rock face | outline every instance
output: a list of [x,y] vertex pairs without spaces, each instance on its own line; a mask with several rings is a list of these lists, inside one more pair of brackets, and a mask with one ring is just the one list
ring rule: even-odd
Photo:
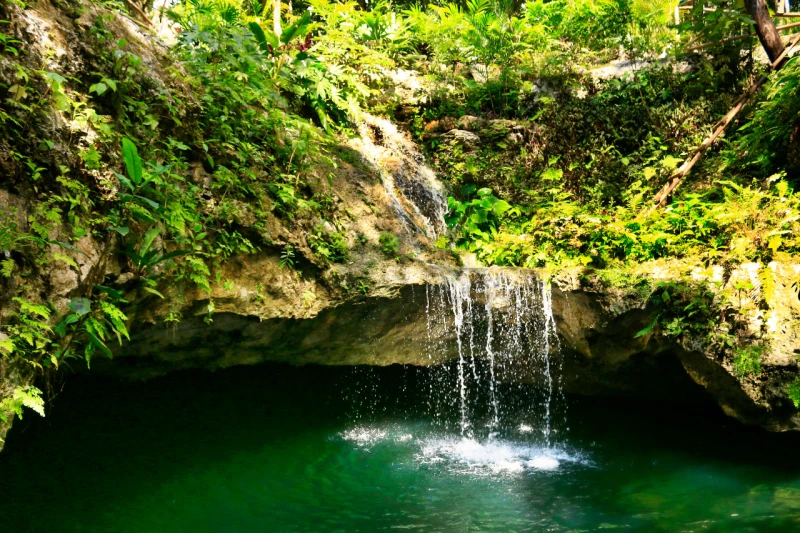
[[456,129],[452,129],[443,135],[442,139],[446,142],[455,144],[461,146],[464,150],[469,151],[473,150],[478,147],[481,141],[480,137],[476,134],[469,131]]
[[[133,291],[131,274],[117,258],[101,264],[102,246],[88,236],[76,242],[73,249],[53,248],[68,260],[52,261],[33,277],[16,272],[0,279],[0,324],[8,318],[10,297],[18,295],[32,301],[51,302],[60,314],[94,268],[102,271],[106,283],[128,294],[131,342],[118,347],[112,360],[92,360],[92,370],[139,378],[187,368],[215,369],[264,361],[347,365],[440,364],[457,356],[454,334],[436,339],[441,348],[433,353],[429,348],[427,287],[448,284],[458,261],[431,244],[443,232],[446,192],[409,138],[386,120],[366,116],[358,138],[341,140],[336,169],[320,168],[318,177],[336,191],[333,221],[302,216],[290,221],[273,215],[257,229],[246,204],[237,205],[237,223],[273,244],[253,254],[233,257],[219,267],[210,294],[188,285],[165,286],[163,300]],[[552,307],[561,344],[565,390],[585,394],[623,394],[681,398],[701,387],[732,417],[776,431],[800,429],[800,419],[785,390],[796,377],[800,340],[797,296],[793,288],[800,269],[792,265],[743,265],[731,273],[721,268],[700,271],[684,265],[642,264],[640,276],[649,280],[705,280],[719,285],[718,293],[738,302],[742,325],[736,333],[744,345],[759,346],[759,371],[744,375],[736,369],[736,355],[695,335],[669,336],[658,330],[636,336],[654,322],[657,312],[635,288],[603,283],[592,271],[565,272],[552,280]],[[79,37],[94,25],[92,10],[67,15],[45,0],[14,23],[15,36],[30,42],[36,64],[73,78],[89,78],[92,54]],[[442,119],[427,126],[425,134],[465,153],[489,143],[518,144],[533,136],[533,125],[469,117]],[[107,20],[115,35],[124,36],[148,67],[148,83],[155,90],[168,83],[181,83],[164,74],[169,62],[162,47],[124,16]],[[37,197],[21,183],[0,183],[0,210],[25,231]],[[346,262],[332,265],[315,254],[307,237],[314,232],[341,235],[351,251]],[[0,401],[31,380],[32,370],[0,355]],[[91,143],[96,132],[80,130],[64,114],[53,113],[51,138],[57,141],[75,134]],[[0,172],[10,177],[21,172],[5,138],[0,138]],[[280,253],[288,247],[297,252],[296,269],[282,267]],[[56,141],[52,164],[69,163],[78,156],[60,149]],[[389,255],[380,242],[387,233],[398,237],[398,249]],[[207,188],[211,177],[198,165],[190,179]],[[758,288],[743,295],[733,289],[738,281]],[[56,226],[48,241],[69,241]],[[534,373],[523,378],[535,383],[542,377]],[[9,424],[0,422],[0,440]],[[519,379],[511,373],[500,378]]]
[[[455,331],[436,339],[437,350],[430,350],[428,316],[431,308],[425,286],[442,285],[458,271],[417,263],[374,271],[370,294],[337,301],[331,300],[305,311],[290,304],[299,298],[289,292],[267,304],[250,299],[245,292],[212,296],[217,312],[209,325],[200,311],[172,327],[154,325],[141,327],[112,361],[97,361],[95,370],[143,378],[182,368],[218,368],[269,361],[341,365],[439,364],[457,357]],[[675,339],[655,332],[636,336],[654,320],[655,310],[636,292],[608,286],[585,271],[561,274],[552,281],[552,308],[559,336],[565,390],[573,393],[642,396],[683,402],[702,387],[727,414],[743,422],[778,432],[800,428],[797,411],[786,397],[785,386],[796,374],[794,351],[800,344],[794,334],[777,326],[784,318],[778,302],[763,315],[775,328],[762,331],[759,341],[770,347],[762,357],[762,370],[756,375],[741,376],[735,371],[731,354],[705,346],[700,338]],[[278,275],[278,268],[262,264],[258,267],[263,277]],[[731,275],[736,280],[753,274],[752,269],[745,266]],[[651,264],[650,276],[665,278],[669,272]],[[500,371],[500,379],[520,380],[519,373]],[[534,372],[521,379],[538,384],[544,377]],[[207,299],[196,303],[198,311],[207,306]],[[484,305],[477,294],[475,305]]]

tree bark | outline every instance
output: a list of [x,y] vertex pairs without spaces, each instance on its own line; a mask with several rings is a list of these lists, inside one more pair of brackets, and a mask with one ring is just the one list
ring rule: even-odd
[[770,65],[769,70],[751,85],[747,92],[742,95],[734,102],[734,106],[716,126],[713,133],[699,146],[691,159],[686,161],[682,166],[671,175],[670,180],[659,192],[655,197],[653,206],[648,213],[659,207],[663,206],[691,169],[698,162],[702,155],[724,131],[744,106],[749,98],[758,91],[761,86],[765,84],[770,73],[780,69],[785,63],[788,56],[800,43],[800,34],[794,34],[789,43]]
[[273,0],[273,29],[275,34],[280,38],[282,33],[281,24],[281,0]]
[[771,62],[773,62],[780,56],[784,49],[784,46],[779,33],[768,11],[765,0],[744,0],[745,6],[749,14],[754,20],[754,24],[757,35]]

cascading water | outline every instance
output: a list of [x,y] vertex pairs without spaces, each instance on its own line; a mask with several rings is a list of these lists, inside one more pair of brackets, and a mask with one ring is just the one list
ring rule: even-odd
[[[448,349],[448,339],[455,338],[457,358],[454,388],[448,369],[444,369],[430,386],[434,411],[446,411],[446,405],[458,404],[461,436],[472,437],[481,434],[481,428],[488,429],[490,438],[498,431],[515,428],[526,433],[538,428],[546,445],[550,446],[554,431],[554,413],[564,409],[561,392],[560,353],[552,310],[552,299],[548,283],[531,272],[496,269],[470,269],[449,276],[446,283],[426,289],[430,357],[437,360],[436,351]],[[501,383],[518,383],[533,382],[541,387],[535,396],[520,400],[518,394],[506,398],[501,389]],[[483,406],[480,397],[488,398]]]
[[[427,368],[402,367],[413,379],[412,387],[402,386],[398,394],[405,397],[398,403],[403,422],[391,417],[391,396],[371,396],[370,387],[362,384],[351,395],[362,411],[372,413],[372,420],[358,419],[356,427],[340,434],[341,438],[369,450],[395,446],[409,447],[415,450],[414,459],[421,468],[444,469],[452,473],[479,476],[515,475],[529,471],[554,470],[564,463],[584,462],[582,455],[566,449],[564,439],[558,439],[565,402],[561,393],[561,371],[560,352],[551,305],[552,301],[549,284],[530,270],[485,268],[440,272],[435,283],[425,286],[425,311],[427,319],[428,355],[432,364]],[[376,413],[375,404],[387,406],[382,413]],[[449,363],[434,364],[444,359]]]
[[364,114],[358,127],[360,136],[350,142],[367,162],[380,171],[383,186],[396,214],[410,234],[424,234],[431,239],[444,232],[446,228],[444,218],[447,211],[447,203],[444,188],[432,170],[424,164],[424,158],[414,143],[389,120]]
[[[415,381],[412,388],[401,387],[395,405],[405,402],[411,407],[401,409],[404,424],[391,426],[379,421],[392,410],[385,396],[375,396],[375,387],[364,384],[362,379],[372,373],[373,369],[357,369],[344,387],[357,412],[368,414],[373,423],[361,416],[356,417],[357,425],[340,437],[367,448],[389,441],[418,444],[420,464],[446,463],[461,472],[465,464],[471,472],[513,472],[528,468],[546,471],[571,458],[553,445],[559,412],[565,408],[561,397],[560,358],[548,284],[531,271],[506,269],[467,269],[459,271],[444,271],[425,288],[428,350],[431,366],[422,370],[404,369]],[[362,156],[364,161],[380,172],[383,188],[395,212],[409,234],[434,238],[446,232],[444,217],[447,211],[446,192],[412,141],[387,120],[365,114],[359,128],[360,136],[349,142]],[[424,402],[423,414],[417,412],[416,402]]]

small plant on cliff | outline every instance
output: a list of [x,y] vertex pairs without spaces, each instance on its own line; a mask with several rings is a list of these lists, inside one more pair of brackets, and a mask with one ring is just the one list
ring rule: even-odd
[[[42,392],[34,386],[16,387],[11,396],[0,401],[0,420],[7,423],[9,415],[14,415],[23,419],[23,406],[31,409],[41,416],[45,416],[44,407],[44,401],[41,396]],[[0,443],[4,440],[0,438]]]
[[281,269],[285,268],[292,269],[294,268],[294,263],[295,251],[293,246],[287,244],[284,248],[281,253],[279,265]]
[[349,252],[349,247],[343,233],[336,231],[326,231],[324,226],[318,225],[313,232],[308,235],[307,239],[310,247],[323,262],[343,262],[347,259]]
[[[14,56],[19,56],[19,50],[13,45],[22,44],[19,40],[15,39],[8,35],[4,33],[0,33],[0,47],[2,47],[2,51],[0,54],[4,54],[8,53]],[[7,20],[0,20],[0,24],[7,24],[11,22]]]
[[695,284],[672,282],[658,282],[654,287],[652,292],[647,300],[648,304],[656,309],[656,315],[652,323],[634,336],[640,337],[650,333],[657,327],[663,335],[681,340],[689,338],[701,338],[708,341],[721,342],[729,346],[733,344],[732,338],[727,335],[719,336],[719,304],[715,293],[706,285],[701,283]]
[[796,408],[800,409],[800,376],[797,376],[792,382],[787,385],[786,390],[787,394],[789,398],[793,403]]
[[379,242],[383,251],[385,255],[392,258],[396,258],[399,251],[399,240],[395,234],[388,232],[384,232],[379,238]]
[[734,370],[740,379],[748,376],[759,375],[762,368],[761,359],[763,347],[755,345],[751,345],[738,348],[733,362]]
[[461,201],[453,197],[448,197],[448,205],[449,211],[445,219],[450,228],[460,227],[465,238],[487,238],[496,231],[500,224],[500,217],[510,210],[511,206],[507,201],[499,199],[492,194],[492,190],[488,188],[482,188],[476,191],[476,197],[468,201]]

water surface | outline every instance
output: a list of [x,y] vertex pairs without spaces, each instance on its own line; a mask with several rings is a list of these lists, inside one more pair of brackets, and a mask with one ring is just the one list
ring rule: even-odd
[[0,461],[0,532],[211,532],[536,531],[670,531],[771,532],[800,530],[800,442],[745,430],[710,406],[652,404],[638,401],[567,397],[567,422],[554,423],[551,446],[546,446],[538,417],[526,415],[526,405],[535,404],[536,391],[507,387],[500,393],[517,399],[501,427],[489,427],[478,417],[462,436],[458,402],[432,401],[428,392],[442,379],[430,380],[431,371],[397,367],[375,370],[266,365],[214,373],[186,372],[143,383],[121,383],[105,377],[69,377],[46,420],[28,416],[12,430]]

